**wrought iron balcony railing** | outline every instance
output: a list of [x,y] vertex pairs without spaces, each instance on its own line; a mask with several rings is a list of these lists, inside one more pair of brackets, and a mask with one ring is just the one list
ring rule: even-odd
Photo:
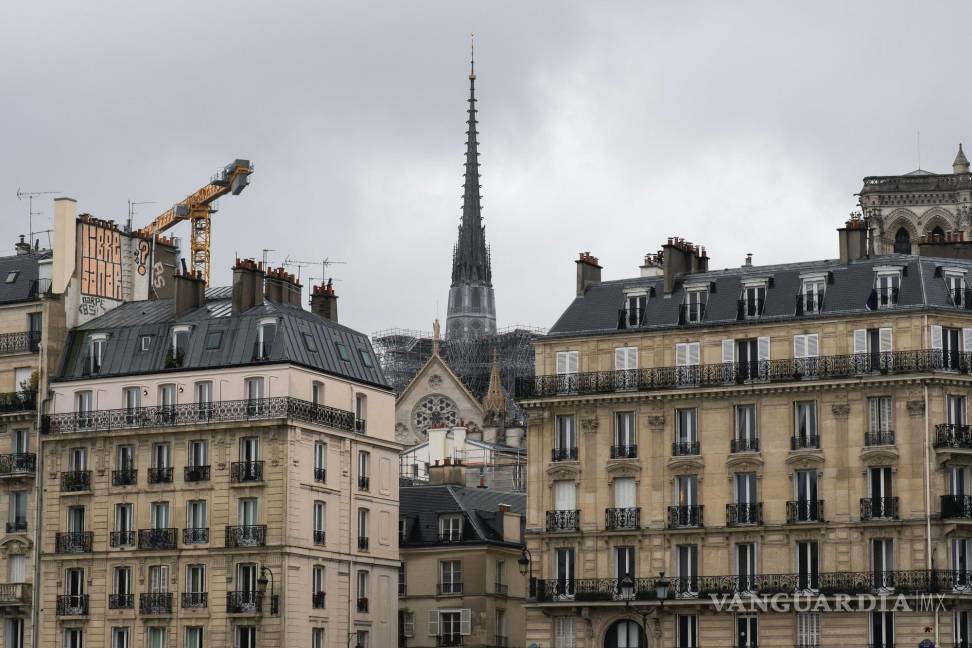
[[700,445],[698,441],[677,441],[672,443],[672,456],[683,456],[700,455]]
[[577,447],[570,447],[568,448],[552,448],[551,455],[551,462],[570,461],[578,461],[578,451]]
[[112,470],[112,486],[128,486],[137,484],[137,469],[131,468]]
[[796,295],[796,305],[795,314],[798,316],[821,312],[824,304],[824,292],[820,291],[817,293],[801,293]]
[[326,545],[326,532],[323,530],[313,530],[313,541],[315,545]]
[[631,507],[627,508],[608,508],[605,512],[605,528],[608,530],[632,530],[640,528],[640,507]]
[[498,595],[503,596],[507,596],[509,592],[509,587],[507,584],[499,582],[494,583],[494,588],[493,592]]
[[580,510],[555,510],[546,512],[546,530],[549,532],[576,532],[579,528]]
[[[172,406],[157,406],[56,414],[43,416],[41,422],[41,433],[46,434],[56,434],[83,431],[100,431],[165,426],[197,425],[201,423],[240,421],[285,418],[351,432],[358,431],[354,413],[289,397],[250,400],[215,401],[206,403],[185,403]],[[36,402],[34,395],[30,395],[29,403],[13,403],[20,408],[8,411],[18,411],[35,408]],[[4,412],[4,397],[0,394],[0,412]]]
[[156,528],[154,529],[142,529],[138,531],[138,548],[142,550],[164,550],[175,549],[177,546],[177,537],[178,529],[174,528]]
[[949,292],[951,299],[953,305],[957,308],[972,309],[972,289],[965,288],[965,289],[960,288],[958,289],[950,289]]
[[755,299],[751,301],[744,299],[739,299],[737,302],[737,320],[754,319],[761,317],[765,309],[765,299]]
[[820,522],[824,521],[824,500],[797,500],[787,502],[787,523],[792,524],[796,523],[815,522]]
[[25,412],[35,410],[37,405],[36,396],[36,392],[30,391],[19,391],[17,392],[0,393],[0,414]]
[[969,425],[947,424],[937,424],[935,430],[936,431],[934,445],[935,449],[945,449],[949,448],[962,449],[972,449],[972,429]]
[[941,495],[941,517],[944,519],[972,519],[972,496],[964,495]]
[[258,591],[231,591],[226,593],[226,609],[227,613],[258,613],[262,611],[263,594]]
[[[678,577],[668,578],[669,588],[668,600],[696,599],[700,601],[711,601],[710,597],[731,596],[741,594],[797,596],[811,594],[826,596],[872,594],[891,590],[899,594],[910,595],[934,593],[972,594],[972,572],[958,572],[947,570],[914,570],[910,571],[887,571],[804,573]],[[538,580],[531,589],[531,598],[538,602],[587,602],[628,600],[657,601],[655,585],[657,578],[628,578],[564,579]]]
[[227,526],[225,532],[225,547],[238,548],[266,546],[267,525],[242,525],[240,526]]
[[610,459],[632,459],[637,458],[638,445],[612,445],[610,451]]
[[791,450],[820,449],[820,439],[818,434],[803,434],[799,435],[791,436]]
[[312,595],[312,609],[324,609],[326,601],[326,592],[313,592]]
[[[625,390],[651,391],[693,387],[719,387],[745,382],[782,383],[818,379],[856,378],[873,374],[900,375],[931,372],[949,369],[946,356],[941,350],[913,350],[756,361],[752,363],[723,363],[687,366],[644,368],[624,371],[628,373],[634,372],[634,378],[625,380]],[[615,370],[566,374],[537,375],[533,378],[519,379],[516,384],[517,398],[524,399],[612,393],[619,391]],[[959,360],[956,371],[972,374],[972,353],[958,353]]]
[[167,467],[149,467],[147,474],[147,480],[149,484],[153,484],[172,483],[174,470],[171,466]]
[[61,492],[74,492],[89,491],[91,487],[91,470],[73,470],[75,471],[62,472],[60,482]]
[[184,469],[184,482],[194,482],[209,481],[211,477],[211,465],[195,465],[193,466],[186,466]]
[[56,601],[56,616],[87,616],[89,611],[89,595],[85,594],[76,595],[70,594],[68,595],[58,595]]
[[743,503],[727,504],[726,511],[726,526],[731,527],[761,525],[763,524],[763,509],[761,501],[756,503]]
[[256,482],[263,481],[263,475],[264,461],[243,461],[241,462],[233,462],[231,465],[231,481],[235,483]]
[[357,600],[357,611],[360,613],[367,613],[369,609],[369,602],[368,598],[364,597],[359,597]]
[[461,529],[450,529],[437,534],[437,541],[441,544],[454,544],[463,542],[464,536]]
[[756,437],[748,437],[750,438],[739,437],[730,440],[730,453],[753,452],[759,452],[759,439]]
[[187,609],[202,609],[208,607],[208,592],[186,592],[182,594],[182,608]]
[[368,492],[370,489],[370,477],[358,475],[358,491]]
[[442,583],[437,583],[437,595],[462,594],[463,592],[463,582],[454,582]]
[[109,533],[109,546],[117,548],[120,547],[129,547],[135,545],[135,531],[131,530],[126,531],[113,531]]
[[39,345],[41,338],[41,333],[38,331],[23,331],[10,333],[0,334],[0,354],[23,353],[28,352],[35,353],[39,351]]
[[703,505],[678,505],[668,507],[668,528],[699,528],[704,526]]
[[458,648],[463,646],[463,635],[459,634],[441,634],[436,636],[436,648]]
[[860,516],[862,520],[887,519],[898,519],[899,515],[899,502],[898,497],[869,497],[860,499]]
[[864,433],[864,446],[880,446],[889,445],[893,446],[895,443],[895,434],[893,430],[883,430],[879,431],[869,431]]
[[678,324],[682,325],[700,323],[705,320],[706,303],[686,303],[679,306],[679,315]]
[[187,545],[204,544],[208,543],[210,540],[210,529],[207,527],[189,527],[183,529],[182,543]]
[[134,595],[130,593],[124,594],[112,593],[108,595],[108,609],[134,609]]
[[314,467],[314,478],[315,482],[322,483],[326,483],[326,469],[324,468]]
[[0,476],[33,475],[36,471],[36,453],[13,453],[0,455]]
[[871,310],[893,308],[897,303],[899,294],[899,290],[896,286],[891,288],[878,288],[872,289],[871,293],[867,301],[867,305]]
[[140,614],[155,615],[167,615],[172,613],[172,593],[167,592],[163,593],[156,592],[154,593],[141,593],[139,599],[139,610]]
[[93,532],[59,532],[55,534],[55,553],[61,554],[74,553],[88,553],[92,551],[93,539]]
[[28,528],[28,523],[26,517],[18,517],[11,521],[6,522],[6,533],[26,532]]
[[368,536],[358,536],[358,543],[357,541],[358,550],[365,552],[369,551],[370,544],[370,540]]

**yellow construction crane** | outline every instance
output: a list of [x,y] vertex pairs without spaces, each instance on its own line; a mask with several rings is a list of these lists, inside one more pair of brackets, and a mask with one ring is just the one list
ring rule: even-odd
[[229,193],[237,196],[249,183],[248,177],[253,171],[253,167],[249,160],[238,159],[219,171],[209,183],[188,196],[157,217],[153,222],[137,231],[137,235],[151,237],[172,228],[181,221],[190,220],[191,255],[190,261],[193,274],[199,273],[209,285],[210,278],[211,215],[217,211],[215,200]]

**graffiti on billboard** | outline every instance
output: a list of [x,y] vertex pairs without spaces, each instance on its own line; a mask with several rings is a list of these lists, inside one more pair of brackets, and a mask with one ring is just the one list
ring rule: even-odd
[[121,233],[117,230],[92,223],[82,222],[81,227],[81,294],[122,301],[122,272]]

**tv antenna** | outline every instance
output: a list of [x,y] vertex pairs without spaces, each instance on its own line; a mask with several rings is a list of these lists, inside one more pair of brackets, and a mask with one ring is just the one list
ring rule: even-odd
[[151,204],[156,204],[156,201],[140,201],[136,202],[128,199],[128,208],[127,229],[130,233],[132,231],[132,227],[133,217],[136,211],[135,207],[140,205]]
[[275,249],[271,249],[264,248],[262,251],[262,259],[263,265],[265,269],[269,269],[268,266],[268,253],[276,251]]
[[[283,265],[288,266],[295,266],[299,269],[297,275],[300,279],[300,271],[302,267],[306,267],[320,265],[322,269],[320,278],[322,281],[327,274],[327,269],[328,265],[343,264],[347,262],[339,261],[331,261],[328,256],[319,261],[304,261],[292,259],[289,256],[284,259]],[[316,277],[310,277],[310,282],[318,278]]]
[[32,228],[32,220],[34,215],[39,215],[42,213],[33,211],[33,199],[38,196],[62,193],[61,191],[50,191],[30,192],[24,191],[19,188],[16,193],[18,200],[22,200],[27,197],[28,203],[29,237],[28,238],[33,246],[33,236],[34,232]]

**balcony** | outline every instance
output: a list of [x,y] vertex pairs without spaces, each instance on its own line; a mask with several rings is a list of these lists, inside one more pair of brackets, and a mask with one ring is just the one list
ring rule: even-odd
[[241,526],[227,526],[225,529],[225,546],[229,548],[237,548],[258,547],[266,545],[266,539],[267,525],[243,525]]
[[635,459],[638,455],[638,445],[615,445],[610,447],[610,459]]
[[823,522],[824,506],[824,500],[797,500],[797,501],[787,501],[787,524],[808,523]]
[[370,542],[369,537],[365,536],[358,536],[358,540],[357,545],[359,551],[365,552],[369,551]]
[[362,419],[356,418],[354,422],[354,427],[353,431],[360,434],[365,434],[367,430],[366,420]]
[[4,584],[0,584],[0,605],[30,605],[32,602],[32,595],[33,589],[31,583],[8,583]]
[[36,470],[36,453],[14,453],[0,455],[0,477],[30,476],[35,474]]
[[17,391],[19,392],[0,393],[0,414],[30,412],[36,410],[36,393],[29,391]]
[[145,615],[168,615],[172,613],[172,593],[142,593],[139,597],[139,613]]
[[143,550],[168,550],[177,548],[177,537],[178,529],[174,528],[158,528],[154,529],[143,529],[138,531],[138,549]]
[[763,525],[763,517],[762,502],[756,503],[745,503],[727,504],[726,511],[726,527],[755,526]]
[[864,447],[879,446],[893,446],[895,443],[895,433],[891,430],[885,430],[883,431],[873,431],[865,432],[864,439]]
[[126,531],[113,531],[109,533],[109,546],[114,548],[127,547],[131,547],[135,545],[135,531],[131,530]]
[[698,441],[677,441],[672,443],[672,456],[695,456],[700,454],[700,445]]
[[818,434],[807,434],[803,435],[791,436],[791,451],[813,449],[817,450],[820,449],[820,439]]
[[326,532],[323,530],[313,530],[313,541],[315,545],[322,546],[326,544]]
[[[516,384],[516,396],[520,399],[530,399],[565,396],[605,394],[634,390],[645,392],[693,387],[721,387],[738,383],[740,377],[755,376],[747,382],[776,383],[800,382],[810,379],[829,379],[858,378],[869,375],[900,375],[935,372],[944,368],[943,354],[939,349],[889,352],[865,353],[807,358],[767,360],[756,363],[723,363],[687,366],[646,368],[622,371],[634,378],[625,381],[625,389],[619,389],[615,371],[586,372],[582,373],[538,375],[533,378],[519,379]],[[972,374],[972,354],[964,354],[959,372]],[[757,364],[757,370],[736,367],[742,364]]]
[[546,525],[545,527],[548,532],[574,532],[578,531],[579,527],[580,510],[555,510],[546,512]]
[[798,316],[822,312],[824,304],[824,291],[816,293],[803,293],[796,295],[796,305],[795,314]]
[[361,491],[366,492],[370,491],[370,477],[366,476],[358,476],[358,490]]
[[749,438],[734,438],[730,440],[730,453],[755,452],[759,452],[759,439],[755,437]]
[[174,471],[172,467],[149,467],[147,474],[147,482],[150,484],[165,484],[173,482],[173,475]]
[[40,331],[23,331],[10,333],[0,334],[0,354],[28,353],[35,353],[39,351],[39,344],[41,337]]
[[28,520],[24,517],[17,517],[14,521],[6,523],[6,533],[19,533],[26,532],[28,528]]
[[60,486],[61,492],[81,492],[90,491],[91,483],[91,470],[75,470],[61,473]]
[[972,450],[972,429],[969,425],[946,424],[937,424],[935,430],[935,434],[934,449],[967,449]]
[[362,597],[357,599],[357,612],[362,613],[367,613],[369,610],[369,603],[368,598]]
[[326,483],[326,469],[322,468],[314,467],[314,481],[320,483]]
[[188,545],[205,544],[210,542],[210,529],[207,527],[192,527],[183,529],[182,540],[183,544]]
[[462,595],[463,591],[463,582],[450,582],[448,583],[437,583],[437,595],[444,595],[448,596],[451,595]]
[[941,517],[944,519],[972,519],[972,496],[964,495],[941,495]]
[[679,506],[668,506],[668,528],[700,528],[704,526],[703,505],[679,505]]
[[460,634],[448,634],[444,635],[436,635],[436,648],[454,648],[463,646],[463,636]]
[[137,470],[132,468],[133,469],[121,469],[112,471],[112,486],[128,486],[137,484]]
[[628,508],[608,508],[605,512],[605,526],[606,530],[635,530],[640,528],[640,507],[632,507]]
[[55,553],[60,554],[89,553],[92,551],[93,538],[93,532],[60,532],[55,534]]
[[186,466],[184,469],[184,481],[188,483],[197,482],[210,481],[211,477],[211,467],[208,465],[200,465],[196,466]]
[[226,609],[227,613],[258,613],[262,612],[263,593],[256,591],[232,591],[226,593]]
[[264,461],[244,461],[242,462],[232,462],[230,475],[232,483],[240,483],[259,482],[263,481],[263,475]]
[[89,595],[85,594],[75,595],[58,595],[56,599],[56,616],[87,616],[89,612]]
[[868,498],[861,498],[860,503],[860,514],[861,520],[874,520],[878,519],[889,520],[896,520],[899,516],[899,502],[898,497],[872,497]]
[[[58,434],[82,431],[107,431],[119,429],[148,428],[162,426],[179,426],[215,422],[233,422],[285,418],[349,432],[356,431],[355,413],[287,397],[254,400],[215,401],[200,403],[185,403],[172,406],[158,406],[57,414],[42,416],[40,431],[44,434]],[[35,409],[36,401],[35,395],[29,394],[23,397],[16,393],[0,395],[0,411],[22,411]]]
[[108,609],[134,609],[134,594],[117,594],[113,593],[108,595]]
[[326,592],[313,592],[312,595],[312,609],[324,609],[326,600]]
[[507,584],[499,582],[494,583],[494,588],[493,592],[497,595],[502,596],[508,596],[509,591],[509,587]]
[[699,323],[705,320],[706,303],[686,303],[679,306],[679,315],[678,324],[681,325]]
[[571,447],[569,448],[553,448],[551,452],[551,462],[574,461],[578,461],[578,451],[577,447]]
[[181,597],[181,604],[183,609],[204,609],[208,607],[208,592],[184,592]]

